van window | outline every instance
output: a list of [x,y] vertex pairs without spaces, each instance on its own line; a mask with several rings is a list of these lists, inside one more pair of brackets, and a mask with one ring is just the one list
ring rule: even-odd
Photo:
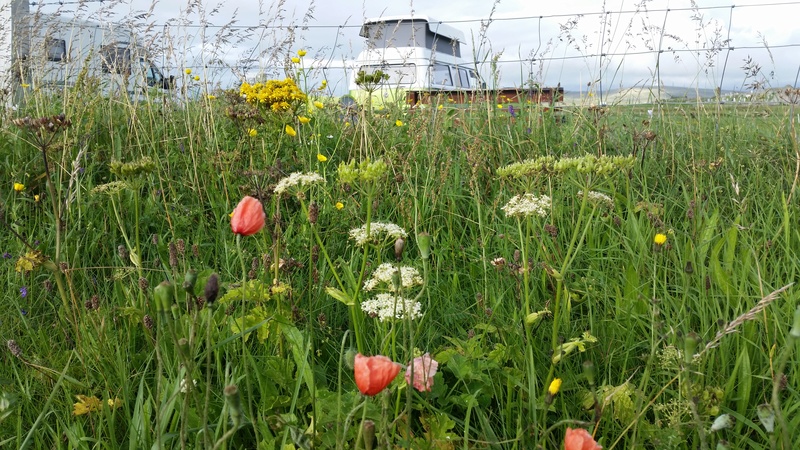
[[463,68],[458,68],[458,71],[459,87],[464,88],[470,88],[470,86],[469,73],[467,69]]
[[101,49],[100,54],[102,65],[102,70],[104,73],[131,74],[131,57],[130,50],[126,47],[119,47],[112,44]]
[[432,71],[432,84],[435,85],[454,86],[452,75],[451,75],[449,66],[442,64],[434,64]]
[[361,66],[359,70],[364,72],[366,74],[370,75],[379,70],[389,75],[389,79],[385,83],[389,85],[412,84],[416,81],[416,64],[386,64],[384,65],[377,65]]
[[50,61],[57,62],[64,61],[66,56],[66,41],[63,39],[46,38],[45,41],[47,59]]

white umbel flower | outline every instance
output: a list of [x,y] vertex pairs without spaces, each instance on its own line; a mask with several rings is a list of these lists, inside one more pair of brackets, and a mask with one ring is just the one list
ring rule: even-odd
[[534,215],[541,217],[545,217],[549,212],[551,208],[551,199],[548,195],[536,196],[530,193],[525,194],[512,197],[507,204],[501,208],[505,212],[507,217],[522,217]]
[[365,301],[361,303],[361,308],[368,316],[377,318],[382,322],[388,320],[409,318],[413,320],[422,317],[421,303],[412,300],[386,293],[382,293],[371,299]]
[[389,239],[394,240],[398,238],[407,238],[407,232],[402,228],[397,225],[391,223],[375,222],[370,223],[369,235],[367,235],[367,226],[366,224],[358,228],[350,230],[349,235],[351,239],[355,240],[357,245],[361,246],[369,242],[379,241],[383,239]]
[[390,263],[383,263],[373,272],[371,278],[364,283],[364,291],[371,291],[381,284],[386,284],[389,291],[394,292],[395,290],[394,284],[392,279],[396,271],[400,269],[401,285],[403,289],[408,289],[417,286],[422,285],[423,281],[417,269],[407,266],[403,266],[397,267]]
[[[590,202],[599,206],[603,206],[613,210],[614,204],[613,199],[607,195],[596,191],[589,191],[587,195],[587,200]],[[583,191],[578,191],[578,197],[581,198],[583,197]]]
[[303,173],[301,172],[295,172],[282,179],[278,182],[274,189],[274,192],[279,195],[296,186],[306,187],[307,186],[324,181],[324,179],[318,173],[314,172]]

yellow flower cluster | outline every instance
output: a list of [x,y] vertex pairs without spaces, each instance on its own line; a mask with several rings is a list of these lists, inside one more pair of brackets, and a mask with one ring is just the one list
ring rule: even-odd
[[[76,398],[79,401],[74,404],[73,415],[83,415],[102,410],[103,402],[95,396],[77,395]],[[122,400],[116,397],[113,399],[110,398],[105,401],[109,408],[116,409],[122,406]]]
[[305,102],[307,98],[305,94],[300,90],[292,79],[288,78],[283,80],[269,80],[265,83],[258,83],[251,85],[248,83],[243,83],[240,88],[240,94],[245,97],[248,103],[268,108],[276,112],[288,111],[298,103]]

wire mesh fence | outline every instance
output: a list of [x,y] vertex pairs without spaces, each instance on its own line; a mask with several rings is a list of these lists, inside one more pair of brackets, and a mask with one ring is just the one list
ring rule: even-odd
[[[782,18],[800,17],[800,1],[703,6],[694,0],[682,7],[654,7],[654,2],[641,1],[628,8],[604,8],[545,15],[503,15],[492,9],[483,17],[453,20],[443,17],[432,18],[430,23],[448,25],[466,33],[463,55],[490,88],[560,85],[567,90],[566,101],[602,104],[633,103],[671,100],[780,101],[783,87],[796,86],[800,63],[800,35],[791,26],[781,27]],[[287,13],[283,2],[267,5],[259,3],[257,11],[245,17],[233,15],[218,6],[209,6],[193,1],[177,10],[166,10],[159,5],[137,11],[128,2],[110,1],[23,2],[21,9],[34,20],[18,21],[17,29],[40,39],[40,46],[54,45],[53,30],[48,24],[56,17],[72,26],[57,49],[43,48],[47,60],[56,59],[62,51],[61,70],[69,70],[69,62],[87,58],[93,49],[97,54],[110,44],[107,35],[136,42],[143,52],[127,57],[148,62],[142,70],[159,71],[166,81],[171,76],[186,89],[199,94],[237,86],[243,81],[278,78],[297,72],[308,90],[326,81],[325,94],[335,97],[349,93],[353,73],[359,69],[357,55],[365,44],[359,33],[363,20],[354,18],[338,24],[315,18],[313,8],[298,17]],[[104,30],[106,37],[89,39],[87,29]],[[300,48],[308,52],[299,63],[291,61]]]

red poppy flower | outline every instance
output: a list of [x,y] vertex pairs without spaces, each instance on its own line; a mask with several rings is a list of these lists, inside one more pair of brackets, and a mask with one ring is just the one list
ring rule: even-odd
[[401,365],[384,356],[378,356],[366,357],[358,353],[355,358],[354,369],[355,380],[358,388],[362,394],[373,396],[377,394],[387,387],[397,375],[401,369]]
[[601,450],[602,448],[585,429],[572,429],[568,427],[565,435],[564,446],[565,450]]
[[265,214],[261,203],[256,199],[249,196],[245,196],[236,207],[231,215],[231,225],[232,231],[236,234],[247,236],[257,233],[263,228],[265,221]]

